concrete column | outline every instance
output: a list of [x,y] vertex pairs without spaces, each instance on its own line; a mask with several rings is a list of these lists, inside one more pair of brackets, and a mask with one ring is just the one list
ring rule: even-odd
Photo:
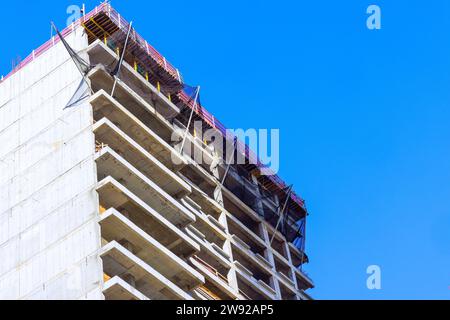
[[258,226],[258,236],[260,236],[265,243],[267,242],[266,239],[267,241],[266,234],[268,238],[267,230],[266,230],[264,225],[263,223],[259,223]]
[[[261,231],[262,230],[264,242],[266,243],[265,258],[273,265],[272,269],[276,274],[276,269],[275,260],[272,249],[270,244],[270,240],[271,240],[266,226],[262,223],[260,227]],[[280,288],[278,279],[276,277],[272,276],[270,280],[272,286],[275,290],[276,291],[277,299],[281,299],[281,290]]]
[[295,267],[293,266],[292,259],[290,252],[288,243],[287,242],[283,242],[283,248],[285,252],[285,254],[289,263],[290,269],[290,276],[292,281],[293,279],[295,286],[295,288],[298,289],[298,288],[295,276]]
[[230,287],[234,289],[236,293],[240,294],[239,293],[239,288],[237,278],[237,273],[234,264],[232,264],[232,266],[228,274],[228,279]]
[[210,166],[210,171],[213,176],[219,181],[221,181],[223,177],[221,179],[219,172],[219,164],[221,161],[220,157],[214,156],[213,160]]
[[264,216],[264,212],[263,203],[261,199],[262,197],[259,190],[258,186],[258,182],[256,177],[252,175],[252,182],[254,183],[255,189],[254,188],[256,196],[257,197],[255,201],[255,206],[254,210],[261,216]]
[[260,228],[265,244],[266,244],[265,257],[274,267],[271,269],[275,269],[275,262],[272,250],[270,243],[270,237],[266,226],[262,223],[260,224]]
[[282,248],[285,258],[290,262],[291,262],[290,258],[290,254],[288,246],[288,243],[285,241],[284,240],[282,244]]
[[281,300],[282,298],[281,291],[278,279],[276,277],[272,276],[270,279],[271,286],[275,289],[276,292],[276,296],[278,300]]
[[[180,123],[178,121],[174,121],[173,126],[174,132],[175,134],[176,132],[178,141],[173,141],[170,143],[173,148],[178,151],[181,152],[181,147],[182,143],[186,128]],[[189,143],[190,143],[187,139],[186,144]]]
[[[235,290],[237,292],[239,292],[237,277],[236,271],[232,262],[232,266],[229,271],[227,276],[229,284],[229,286]],[[231,242],[229,238],[225,241],[224,248],[224,249],[230,256],[231,261],[234,262],[234,259],[232,251]]]
[[[231,241],[231,237],[229,233],[229,231],[226,213],[224,212],[223,211],[219,218],[219,222],[225,227],[227,238],[225,241],[223,249],[230,257],[231,262],[234,262],[233,252],[232,250]],[[229,286],[235,290],[237,292],[239,291],[238,287],[236,271],[233,266],[228,273],[227,277],[229,284]]]
[[220,185],[218,185],[214,191],[214,199],[223,207],[224,207],[224,203],[223,198],[222,189]]

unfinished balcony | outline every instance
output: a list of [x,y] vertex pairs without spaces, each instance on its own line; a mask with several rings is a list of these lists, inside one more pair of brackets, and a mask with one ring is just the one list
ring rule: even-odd
[[276,269],[279,275],[281,276],[292,285],[294,284],[292,274],[292,269],[288,261],[280,256],[274,255],[274,260]]
[[[223,211],[223,207],[218,203],[214,196],[215,185],[208,184],[201,180],[194,179],[193,181],[183,174],[190,171],[192,172],[189,166],[186,166],[182,171],[177,174],[190,187],[192,191],[189,197],[196,202],[202,212],[216,220],[218,220]],[[191,178],[196,176],[195,175],[191,175]],[[220,227],[223,228],[223,226]]]
[[218,245],[213,242],[209,242],[206,238],[206,236],[199,231],[194,227],[190,224],[185,230],[188,235],[199,244],[202,254],[206,254],[213,257],[215,262],[221,264],[224,268],[229,268],[231,262],[231,258],[229,253],[225,251],[223,245]]
[[[208,145],[207,140],[201,140],[206,138],[201,135],[204,133],[198,133],[194,123],[194,127],[187,131],[187,123],[189,118],[189,108],[183,111],[188,113],[184,119],[185,120],[184,124],[177,120],[172,121],[179,142],[177,145],[177,150],[181,149],[181,143],[185,138],[185,143],[183,146],[183,154],[192,170],[196,170],[202,178],[206,180],[211,180],[210,173],[216,163],[220,163],[220,159],[216,156],[221,153],[221,151],[215,149],[215,145]],[[198,128],[198,130],[203,130],[203,128]]]
[[159,213],[179,228],[183,228],[195,221],[195,216],[187,209],[155,183],[144,175],[109,147],[105,147],[96,153],[95,158],[97,169],[98,180],[100,181],[109,176],[120,182],[126,188]]
[[215,300],[213,301],[227,300],[218,295],[216,287],[213,285],[207,280],[207,281],[204,286],[197,288],[194,292],[198,299],[199,300]]
[[261,270],[262,279],[265,275],[269,275],[274,267],[270,261],[265,257],[264,251],[257,251],[253,248],[244,242],[239,238],[235,236],[232,236],[231,241],[234,259],[238,261],[242,264],[247,266],[252,271],[254,267],[255,273],[259,274]]
[[301,251],[291,243],[289,243],[288,246],[290,254],[292,260],[292,264],[297,268],[301,267],[303,264],[308,262],[308,258],[306,254],[305,253]]
[[267,299],[275,299],[276,293],[272,285],[271,279],[273,275],[271,269],[261,261],[259,261],[254,257],[246,252],[240,250],[233,246],[233,258],[235,259],[234,264],[236,268],[236,272],[241,276],[242,280],[248,284],[256,287],[261,293],[265,295]]
[[190,291],[204,283],[204,277],[202,276],[184,261],[178,257],[155,239],[146,233],[131,221],[114,209],[112,208],[102,214],[100,219],[101,233],[103,239],[107,242],[111,242],[115,241],[121,244],[143,261],[153,268],[173,283],[185,291]]
[[315,287],[314,283],[304,271],[299,269],[295,269],[295,275],[297,283],[299,289],[302,290],[306,291],[307,290]]
[[174,148],[129,111],[126,107],[122,105],[103,90],[100,90],[90,98],[90,102],[93,108],[94,121],[99,121],[103,118],[107,118],[132,139],[151,154],[159,161],[172,171],[178,171],[188,163]]
[[260,243],[264,242],[264,238],[261,227],[262,221],[256,216],[251,212],[246,211],[247,207],[240,207],[238,203],[233,203],[235,202],[226,195],[223,196],[224,202],[224,206],[228,213],[227,215],[228,219],[232,221],[233,225],[240,227],[247,233],[249,233],[249,237],[253,238]]
[[103,212],[113,208],[126,217],[154,239],[178,256],[188,258],[200,250],[199,245],[178,228],[129,190],[113,178],[109,176],[98,183],[96,189],[99,195],[100,208]]
[[[222,189],[222,191],[224,202],[224,206],[227,211],[234,214],[237,218],[242,220],[244,224],[248,225],[250,229],[251,228],[257,228],[250,226],[252,225],[246,222],[250,222],[261,221],[261,216],[257,213],[255,205],[257,199],[252,196],[251,198],[245,195],[245,190],[240,188],[233,191],[228,188],[227,184],[225,184]],[[252,231],[260,237],[259,230],[255,229]]]
[[134,167],[172,196],[179,198],[183,197],[191,192],[191,187],[173,172],[166,167],[152,155],[127,135],[107,118],[103,118],[95,123],[93,129],[96,140],[101,146],[108,146],[127,161]]
[[[201,191],[209,196],[209,197],[214,198],[214,192],[217,186],[217,180],[208,172],[203,168],[196,165],[189,164],[191,165],[183,167],[181,171],[180,169],[180,174],[187,180],[191,183],[197,186]],[[192,159],[186,158],[192,163]],[[203,161],[201,158],[199,161]]]
[[198,241],[202,242],[205,241],[211,244],[215,244],[217,246],[221,248],[224,244],[227,238],[225,227],[218,221],[213,217],[208,215],[201,210],[201,207],[188,197],[183,198],[179,201],[191,212],[195,214],[195,222],[191,224],[192,229],[200,240]]
[[228,278],[228,276],[231,271],[231,266],[228,264],[224,264],[206,251],[202,251],[190,259],[191,264],[197,268],[205,277],[206,281],[204,285],[199,289],[203,289],[213,297],[213,300],[233,300],[237,298],[238,294],[230,285]]
[[266,300],[276,300],[276,293],[272,288],[265,285],[261,285],[256,279],[244,272],[239,268],[237,270],[237,283],[239,290],[239,298],[242,300],[255,300],[259,301]]
[[[285,239],[278,230],[276,233],[274,228],[270,228],[268,231],[269,239],[273,239],[271,245],[272,248],[275,253],[276,254],[283,258],[283,259],[288,260],[288,254],[286,248],[287,243]],[[274,235],[275,232],[275,237]]]
[[[242,203],[254,212],[255,215],[261,216],[263,212],[259,212],[256,205],[260,198],[258,188],[250,179],[247,173],[243,173],[241,168],[238,166],[236,167],[231,167],[227,176],[224,183],[224,193],[235,203]],[[237,198],[240,201],[236,201]]]
[[266,249],[266,245],[264,241],[263,241],[252,232],[248,228],[242,224],[238,220],[231,218],[233,217],[228,217],[227,222],[228,220],[228,227],[232,242],[236,245],[249,251],[256,255],[264,256],[264,253]]
[[[105,277],[111,279],[117,277],[123,280],[131,287],[146,297],[153,300],[192,300],[192,297],[170,281],[156,270],[121,245],[117,241],[112,241],[104,246],[100,251],[99,254],[103,262],[103,266]],[[110,285],[107,280],[106,285],[105,292]],[[128,287],[128,291],[134,291]],[[126,285],[121,288],[126,288]]]
[[288,286],[283,283],[284,282],[279,282],[281,298],[283,300],[298,300],[296,291],[292,286]]
[[290,244],[300,238],[302,238],[302,225],[304,225],[304,220],[294,220],[293,216],[284,212],[280,217],[281,209],[270,206],[266,206],[267,203],[263,205],[264,218],[267,223],[267,227],[270,238],[272,238],[275,233],[275,235],[272,247],[281,255],[288,260],[288,250],[286,246]]
[[118,276],[110,277],[105,275],[103,291],[104,297],[105,295],[105,300],[119,301],[142,300],[148,300],[150,299],[140,292],[135,288],[125,281]]
[[[170,97],[163,94],[159,88],[150,83],[146,77],[138,72],[137,64],[131,66],[127,61],[123,61],[120,72],[120,81],[116,83],[116,91],[114,97],[118,99],[123,105],[129,105],[137,102],[130,100],[130,93],[137,95],[142,102],[151,107],[152,113],[157,113],[168,119],[172,119],[180,113],[180,109],[171,102]],[[114,83],[114,78],[110,76],[110,72],[119,62],[119,55],[98,39],[89,46],[87,52],[92,65],[98,65],[89,75],[94,91],[103,89],[111,93]],[[139,110],[139,108],[133,108],[137,112],[136,116],[143,114],[144,110]]]
[[288,289],[296,291],[295,290],[295,279],[294,281],[295,276],[293,274],[292,268],[289,263],[285,260],[277,256],[274,256],[275,265],[277,273],[276,275],[278,278],[280,283],[283,283]]
[[[168,144],[171,144],[174,136],[174,129],[169,120],[168,120],[158,112],[140,96],[129,88],[124,82],[117,82],[116,88],[113,99],[126,108],[132,115],[138,119],[147,127],[154,132],[157,132],[159,137]],[[105,83],[109,82],[111,87],[113,84],[112,79],[106,71],[102,68],[97,67],[92,70],[90,74],[90,78],[93,83],[93,89],[95,93],[103,91],[110,95],[113,93],[109,88],[105,89]],[[94,86],[98,82],[98,87]]]

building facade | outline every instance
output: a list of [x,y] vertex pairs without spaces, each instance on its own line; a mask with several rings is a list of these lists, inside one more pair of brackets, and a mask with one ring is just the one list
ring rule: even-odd
[[[200,121],[205,129],[211,129],[223,136],[223,126],[186,92],[180,73],[130,27],[128,23],[106,2],[61,32],[64,42],[57,35],[33,53],[0,82],[0,299],[71,299],[144,300],[148,299],[259,300],[309,300],[307,290],[315,286],[301,268],[309,260],[305,252],[306,211],[303,201],[288,189],[279,178],[261,175],[257,164],[226,165],[225,152],[198,138],[190,120]],[[181,149],[185,145],[206,160],[199,162]],[[225,145],[234,144],[224,138]]]

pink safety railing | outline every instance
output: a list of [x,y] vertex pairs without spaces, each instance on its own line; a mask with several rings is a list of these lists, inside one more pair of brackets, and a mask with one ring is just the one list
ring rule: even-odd
[[[104,2],[88,13],[64,29],[60,32],[63,37],[70,35],[75,29],[93,17],[100,13],[106,13],[115,24],[123,30],[127,30],[129,25],[127,21],[121,17],[115,9],[113,9],[109,3]],[[142,49],[146,50],[148,55],[170,74],[174,78],[181,82],[181,78],[180,74],[176,68],[168,62],[166,60],[159,52],[150,45],[138,34],[134,32],[133,36],[137,42],[141,45]],[[20,70],[32,61],[60,42],[59,36],[55,36],[46,42],[24,59],[7,75],[0,80],[0,83],[4,81]]]
[[[149,44],[147,42],[144,38],[134,31],[131,36],[133,37],[136,42],[140,45],[141,49],[145,50],[150,57],[159,64],[160,67],[164,69],[172,76],[177,79],[181,82],[180,74],[176,68],[172,65],[153,47]],[[109,17],[122,31],[127,32],[129,27],[129,22],[124,19],[116,10],[109,5],[106,11]]]

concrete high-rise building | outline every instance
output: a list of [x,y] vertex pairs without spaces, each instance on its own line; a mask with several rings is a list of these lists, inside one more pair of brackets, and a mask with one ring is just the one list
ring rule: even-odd
[[[261,165],[250,161],[237,165],[227,165],[226,152],[201,139],[191,124],[201,121],[204,130],[212,129],[220,135],[227,146],[236,144],[224,136],[224,128],[185,88],[179,71],[146,42],[108,3],[104,3],[61,32],[64,42],[57,35],[34,52],[0,81],[0,299],[284,299],[305,300],[310,298],[306,291],[314,285],[301,268],[308,260],[304,247],[307,212],[303,201],[275,175],[261,175]],[[183,143],[207,160],[199,162],[181,149]],[[237,143],[237,152],[242,152],[243,144]]]

